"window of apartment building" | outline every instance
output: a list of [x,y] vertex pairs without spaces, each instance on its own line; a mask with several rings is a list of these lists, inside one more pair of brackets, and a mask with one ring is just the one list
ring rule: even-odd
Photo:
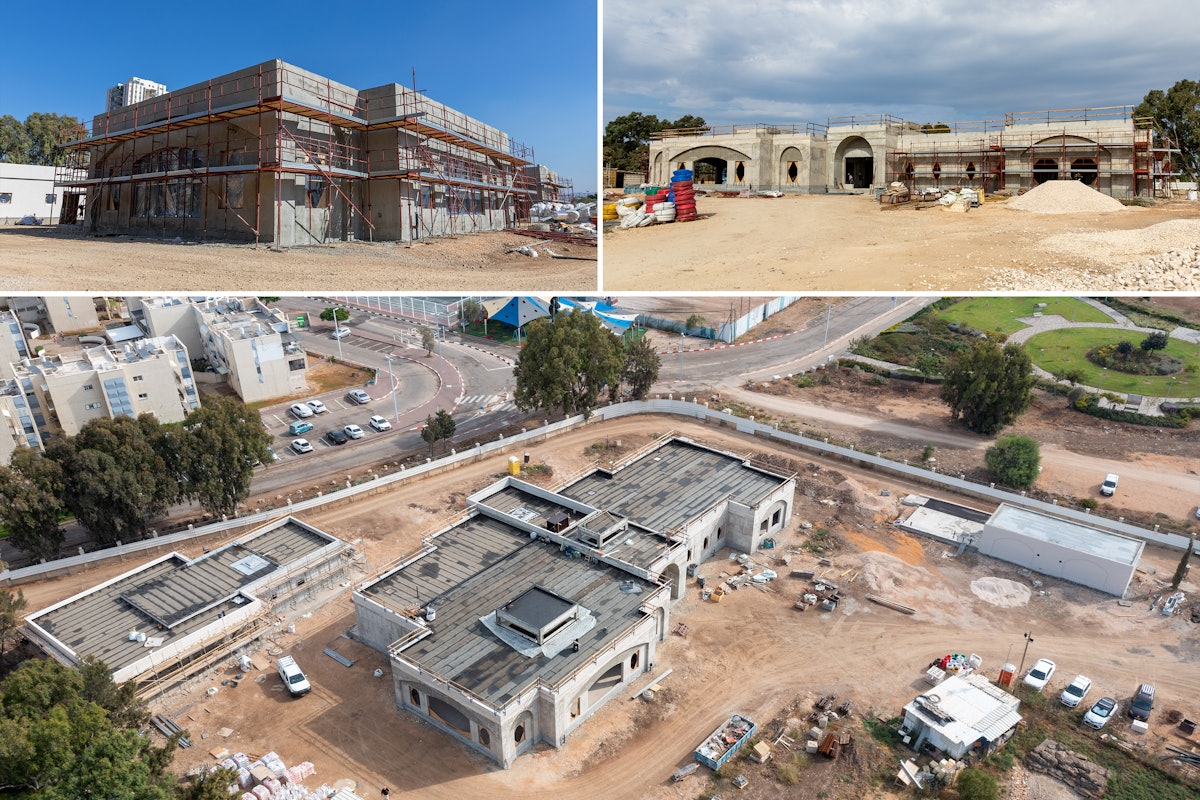
[[82,392],[83,391],[90,391],[94,390],[94,385],[92,384],[86,384],[81,387]]
[[84,404],[84,410],[96,410],[102,408],[102,403],[99,402]]
[[45,194],[45,203],[52,205],[56,203],[56,195],[52,193]]
[[12,192],[0,192],[0,204],[10,204],[12,200]]
[[140,400],[144,400],[148,399],[148,393],[141,393],[137,395]]
[[144,380],[144,376],[140,375],[136,375],[131,378],[135,382],[143,381]]
[[304,370],[306,366],[306,363],[304,359],[295,360],[289,361],[289,371],[295,371]]

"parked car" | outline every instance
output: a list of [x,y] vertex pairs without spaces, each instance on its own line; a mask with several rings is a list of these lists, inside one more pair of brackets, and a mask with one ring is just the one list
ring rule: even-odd
[[1105,496],[1114,496],[1119,480],[1119,476],[1113,472],[1106,475],[1100,487],[1100,493]]
[[279,674],[290,694],[294,696],[303,696],[311,691],[311,685],[293,657],[284,655],[277,660],[277,669]]
[[313,448],[311,444],[307,439],[301,438],[297,438],[292,441],[290,446],[296,453],[300,454],[312,452]]
[[298,436],[314,429],[312,423],[298,419],[290,424],[288,430],[289,434],[293,436]]
[[1090,689],[1092,684],[1091,680],[1085,676],[1081,675],[1077,675],[1073,680],[1063,691],[1060,696],[1060,702],[1067,707],[1073,708],[1077,707],[1086,696]]
[[315,414],[319,414],[324,413],[328,410],[325,404],[319,400],[310,400],[306,403]]
[[1025,676],[1023,681],[1024,685],[1032,688],[1039,692],[1042,691],[1054,673],[1056,666],[1054,662],[1048,659],[1039,659],[1033,666]]
[[331,444],[338,445],[343,445],[347,443],[348,439],[347,435],[338,429],[332,429],[326,432],[325,437]]
[[340,339],[350,334],[350,329],[345,327],[339,327],[331,333],[331,339]]
[[1101,729],[1116,713],[1118,709],[1117,701],[1113,698],[1105,696],[1100,698],[1085,714],[1083,718],[1083,723],[1097,730]]
[[379,432],[391,430],[392,426],[390,422],[385,418],[379,415],[375,415],[369,418],[369,426]]
[[348,392],[347,397],[353,402],[357,404],[367,404],[371,399],[368,393],[361,389],[355,389]]
[[1138,689],[1128,710],[1128,715],[1136,720],[1147,721],[1153,708],[1154,704],[1155,689],[1153,685],[1144,683],[1139,685]]
[[363,438],[364,434],[363,430],[357,424],[349,424],[343,427],[344,433],[351,439],[358,439]]
[[296,403],[291,406],[290,410],[293,415],[299,419],[304,419],[312,417],[314,413],[311,407],[305,403]]

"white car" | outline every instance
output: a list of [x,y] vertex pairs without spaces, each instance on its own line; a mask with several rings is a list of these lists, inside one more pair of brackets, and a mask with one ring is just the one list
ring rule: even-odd
[[313,448],[311,444],[307,439],[301,438],[296,438],[291,443],[291,447],[296,453],[300,454],[312,452]]
[[306,403],[315,414],[319,414],[324,413],[328,410],[325,404],[319,400],[310,400]]
[[315,414],[313,410],[307,403],[295,403],[290,408],[290,412],[299,419],[303,419],[311,417]]
[[392,426],[390,422],[385,418],[381,416],[376,415],[369,418],[369,423],[370,427],[380,432],[391,430]]
[[353,402],[357,404],[367,404],[371,399],[369,395],[366,391],[359,389],[355,389],[348,392],[347,397]]
[[1092,684],[1091,680],[1085,676],[1081,675],[1077,675],[1073,680],[1063,691],[1060,696],[1060,702],[1064,705],[1070,708],[1076,708],[1086,696],[1090,689]]
[[1098,730],[1102,728],[1112,717],[1116,716],[1118,705],[1116,699],[1109,697],[1102,697],[1086,712],[1083,718],[1083,723]]
[[363,430],[357,424],[347,424],[343,429],[346,435],[351,439],[358,439],[363,438],[364,434]]
[[1040,693],[1050,679],[1054,672],[1056,667],[1055,663],[1048,659],[1039,659],[1033,666],[1025,676],[1023,681],[1024,685],[1033,688]]
[[1105,496],[1113,496],[1118,486],[1119,476],[1113,472],[1106,475],[1100,487],[1100,493]]

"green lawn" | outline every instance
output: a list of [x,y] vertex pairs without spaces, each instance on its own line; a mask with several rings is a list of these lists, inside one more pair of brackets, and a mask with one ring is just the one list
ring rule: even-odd
[[[935,316],[948,322],[959,322],[975,329],[987,332],[997,332],[1008,335],[1026,326],[1016,320],[1021,317],[1028,317],[1039,310],[1044,316],[1057,315],[1069,321],[1111,323],[1112,319],[1097,309],[1079,300],[1069,297],[976,297],[963,300],[940,312]],[[1036,309],[1038,303],[1046,303],[1046,309]]]
[[1169,340],[1166,353],[1183,361],[1184,369],[1172,380],[1171,376],[1144,376],[1125,374],[1113,369],[1103,370],[1086,359],[1085,352],[1096,346],[1127,340],[1137,347],[1146,334],[1116,329],[1077,328],[1050,331],[1034,336],[1026,342],[1026,349],[1035,364],[1052,373],[1073,369],[1080,369],[1086,377],[1083,383],[1107,391],[1170,397],[1176,399],[1188,397],[1200,397],[1200,347],[1173,339]]

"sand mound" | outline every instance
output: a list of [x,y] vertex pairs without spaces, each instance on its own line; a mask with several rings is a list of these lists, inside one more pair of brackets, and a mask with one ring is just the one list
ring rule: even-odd
[[859,581],[867,587],[868,591],[894,599],[898,597],[907,598],[920,596],[930,581],[930,573],[926,569],[909,564],[892,554],[876,551],[861,553],[863,565]]
[[1049,214],[1084,213],[1107,213],[1127,210],[1125,206],[1115,199],[1074,180],[1054,180],[1040,184],[1024,194],[1007,202],[1004,207],[1036,213]]
[[973,594],[979,598],[992,605],[1000,607],[1017,607],[1027,605],[1032,592],[1028,586],[1011,580],[995,577],[986,577],[972,581],[970,587]]

